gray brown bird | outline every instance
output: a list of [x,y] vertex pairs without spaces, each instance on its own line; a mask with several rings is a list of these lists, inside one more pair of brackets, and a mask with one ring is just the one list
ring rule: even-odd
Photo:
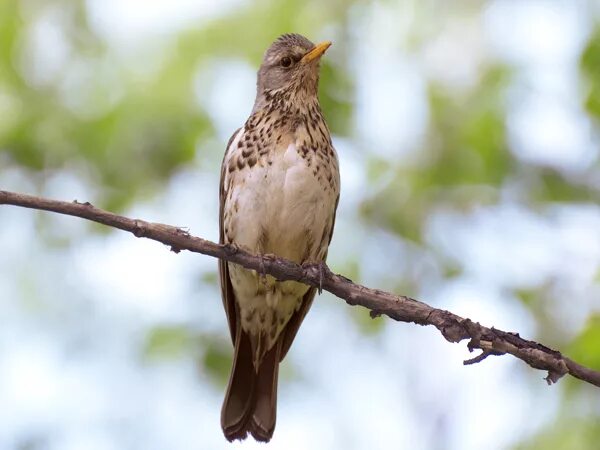
[[[258,73],[256,100],[250,116],[243,127],[235,132],[228,143],[221,170],[220,193],[220,242],[234,245],[257,255],[273,254],[300,263],[317,263],[325,261],[333,230],[340,186],[338,160],[317,97],[320,58],[332,43],[326,42],[316,45],[299,34],[287,34],[278,38],[267,50]],[[316,289],[293,281],[277,281],[273,278],[225,261],[219,261],[219,268],[223,301],[235,350],[232,369],[222,409],[221,424],[227,440],[244,439],[250,433],[257,441],[270,441],[275,427],[278,366],[286,354],[314,298]]]

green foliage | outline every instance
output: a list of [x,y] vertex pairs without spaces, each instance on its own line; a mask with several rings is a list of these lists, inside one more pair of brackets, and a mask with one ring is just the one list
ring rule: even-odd
[[232,350],[230,344],[210,339],[205,342],[205,348],[202,360],[202,370],[214,383],[221,387],[226,385],[231,368],[232,360]]
[[589,113],[598,120],[600,120],[600,78],[598,74],[600,74],[600,26],[597,25],[588,42],[587,46],[582,54],[580,64],[582,73],[587,83],[587,91],[585,99],[585,106]]
[[457,97],[456,93],[432,82],[429,90],[432,119],[432,127],[430,135],[430,144],[428,149],[430,160],[427,166],[419,175],[419,179],[426,178],[425,184],[438,184],[442,186],[451,186],[465,184],[485,184],[499,186],[510,172],[513,165],[511,154],[507,150],[505,122],[505,92],[509,79],[508,69],[500,66],[492,66],[483,71],[477,85],[463,95]]
[[361,307],[357,308],[353,308],[351,311],[351,316],[359,330],[366,335],[376,335],[380,333],[383,329],[386,322],[383,317],[376,317],[372,318],[369,310]]
[[492,66],[483,71],[477,84],[461,95],[435,82],[430,83],[429,94],[431,122],[426,147],[421,149],[417,164],[406,166],[405,164],[390,168],[389,160],[371,160],[368,170],[369,178],[376,179],[385,178],[384,174],[393,169],[393,175],[385,188],[363,203],[361,211],[370,222],[383,226],[404,238],[421,243],[423,226],[429,215],[436,207],[446,204],[451,207],[469,208],[474,205],[496,201],[498,197],[494,193],[513,172],[516,164],[511,154],[507,149],[505,119],[505,89],[510,78],[508,69],[498,66]]
[[594,369],[600,371],[600,314],[596,314],[589,317],[585,326],[582,331],[571,344],[566,353],[575,360],[584,365]]
[[570,418],[561,418],[550,428],[546,432],[536,436],[522,444],[515,446],[515,450],[545,450],[549,449],[566,450],[590,450],[596,448],[600,438],[600,428],[596,418],[584,417],[572,417]]
[[531,198],[538,203],[542,203],[546,201],[565,202],[596,202],[600,201],[600,191],[580,180],[567,178],[565,175],[553,169],[547,168],[532,170],[532,174],[535,178],[530,191]]
[[320,102],[325,115],[328,119],[328,125],[333,133],[340,135],[347,135],[351,134],[351,130],[354,107],[352,100],[353,94],[353,82],[345,70],[326,61],[321,67],[320,86]]
[[186,326],[161,326],[151,329],[145,340],[144,351],[144,356],[152,360],[158,360],[175,358],[179,358],[189,353],[194,346],[194,343],[197,339]]
[[205,375],[219,387],[226,383],[231,366],[232,350],[229,342],[209,334],[198,333],[188,326],[184,325],[163,325],[150,329],[145,339],[142,355],[144,359],[154,362],[167,362],[184,358],[192,358],[200,363],[200,372]]
[[[80,173],[88,174],[98,188],[98,197],[95,202],[108,209],[121,210],[138,195],[156,191],[175,172],[194,158],[197,140],[211,132],[211,124],[206,114],[196,106],[189,78],[192,74],[168,63],[164,64],[155,75],[140,83],[139,76],[129,70],[124,62],[118,60],[91,32],[84,21],[70,21],[71,29],[65,31],[65,38],[71,47],[78,48],[80,53],[71,57],[56,76],[56,84],[37,86],[26,82],[15,68],[13,55],[15,49],[8,47],[0,60],[0,72],[11,76],[2,80],[9,101],[7,114],[13,118],[0,129],[0,148],[10,156],[11,162],[34,171],[49,171],[62,169],[66,166],[77,167]],[[9,19],[12,29],[3,28],[3,44],[23,40],[27,29],[24,23]],[[80,76],[65,91],[62,85],[69,76]],[[63,13],[66,17],[73,13],[72,8],[66,6]],[[78,70],[84,65],[83,74]]]

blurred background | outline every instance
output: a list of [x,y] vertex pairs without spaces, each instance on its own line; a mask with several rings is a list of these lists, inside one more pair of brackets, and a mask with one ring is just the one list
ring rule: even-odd
[[[447,1],[159,0],[0,0],[0,188],[70,201],[75,199],[133,217],[187,227],[196,235],[217,241],[219,168],[227,139],[250,113],[255,93],[255,74],[264,51],[279,34],[298,31],[316,42],[329,38],[335,43],[323,60],[320,97],[341,161],[342,193],[329,261],[332,269],[366,285],[409,295],[491,326],[515,332],[557,348],[583,364],[600,370],[600,4],[596,1]],[[228,445],[222,436],[218,418],[232,352],[216,277],[216,259],[171,251],[159,244],[73,218],[7,206],[0,208],[0,450],[62,450],[267,448],[250,441]],[[570,378],[548,388],[541,373],[510,357],[496,357],[466,368],[461,360],[471,357],[464,344],[448,344],[435,329],[370,318],[366,311],[324,294],[318,297],[281,369],[278,420],[272,449],[597,449],[600,444],[600,390]]]

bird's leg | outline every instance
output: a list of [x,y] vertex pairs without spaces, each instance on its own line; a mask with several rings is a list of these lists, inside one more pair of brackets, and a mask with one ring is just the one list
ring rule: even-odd
[[325,262],[320,260],[317,264],[319,275],[319,282],[318,291],[319,295],[321,295],[323,290],[322,288],[324,276],[325,268]]
[[319,295],[322,294],[323,288],[323,281],[325,277],[326,263],[322,260],[314,263],[308,262],[308,261],[302,264],[303,267],[310,268],[316,268],[318,272],[318,284],[317,288]]
[[259,278],[261,283],[265,286],[267,285],[266,270],[265,271],[264,256],[262,252],[258,254],[259,262]]
[[258,272],[260,280],[264,286],[267,286],[268,281],[267,276],[265,265],[265,260],[268,259],[273,259],[278,257],[274,254],[264,253],[260,250],[257,255],[259,259],[259,268]]

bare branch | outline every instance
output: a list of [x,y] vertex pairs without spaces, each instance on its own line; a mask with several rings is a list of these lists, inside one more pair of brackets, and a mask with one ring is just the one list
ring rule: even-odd
[[143,237],[163,243],[176,252],[186,250],[211,256],[229,261],[250,269],[263,271],[280,280],[293,280],[328,291],[352,305],[360,305],[370,310],[372,317],[386,315],[394,320],[422,325],[433,325],[450,343],[469,339],[468,347],[471,351],[477,349],[483,351],[480,355],[463,363],[470,364],[481,362],[489,355],[510,354],[520,359],[533,368],[549,372],[546,378],[548,384],[556,383],[566,373],[600,388],[600,372],[580,365],[556,351],[536,342],[524,339],[517,334],[483,326],[478,323],[405,296],[400,296],[354,283],[344,276],[332,273],[327,266],[313,265],[299,265],[285,259],[269,256],[259,257],[228,245],[220,245],[204,239],[190,235],[188,231],[178,227],[128,218],[99,209],[88,203],[58,201],[0,190],[0,203],[59,213],[78,217],[130,232],[137,237]]

